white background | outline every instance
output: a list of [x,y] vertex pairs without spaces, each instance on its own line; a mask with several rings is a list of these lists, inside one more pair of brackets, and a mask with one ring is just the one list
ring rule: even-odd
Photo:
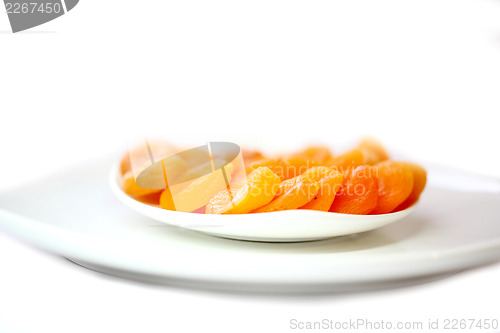
[[[463,1],[303,1],[290,0],[240,1],[83,1],[63,17],[23,33],[11,34],[7,15],[0,13],[0,170],[3,189],[88,159],[121,152],[132,135],[157,133],[181,144],[223,139],[266,149],[275,148],[292,150],[313,141],[343,146],[368,133],[377,136],[392,150],[424,163],[437,163],[500,177],[498,114],[500,110],[500,1]],[[499,269],[498,264],[425,285],[373,293],[316,297],[270,297],[213,293],[144,285],[97,275],[29,247],[0,232],[0,332],[58,332],[121,331],[174,332],[202,330],[265,332],[287,331],[291,317],[304,320],[366,318],[377,320],[416,320],[439,317],[485,317],[497,314]]]

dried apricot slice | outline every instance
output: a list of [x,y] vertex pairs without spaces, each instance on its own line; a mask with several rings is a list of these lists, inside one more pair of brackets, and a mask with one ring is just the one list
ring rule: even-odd
[[327,146],[318,145],[314,145],[305,148],[305,149],[292,155],[292,157],[300,158],[305,160],[309,162],[309,166],[316,165],[324,165],[329,160],[333,157],[331,151]]
[[[203,206],[220,191],[227,186],[221,169],[188,182],[171,186],[164,191],[160,197],[160,207],[169,210],[175,210],[185,212],[191,212]],[[231,182],[232,165],[229,164],[223,167],[228,181]]]
[[[131,159],[133,160],[135,166],[140,166],[141,170],[145,168],[151,164],[150,156],[144,143],[143,145],[138,145],[127,152],[123,155],[120,161],[120,172],[122,176],[122,187],[125,193],[135,196],[147,195],[153,193],[157,193],[161,191],[161,189],[147,189],[139,187],[136,183],[133,172]],[[157,156],[167,156],[175,152],[176,148],[169,143],[164,141],[150,141],[150,148]]]
[[360,166],[353,170],[353,171],[346,175],[342,184],[342,187],[337,194],[329,210],[331,212],[351,214],[357,214],[364,215],[369,213],[377,206],[378,196],[378,184],[376,174],[376,170],[369,166]]
[[128,152],[126,153],[125,153],[120,161],[120,169],[121,175],[123,175],[132,169],[131,168],[130,154]]
[[266,167],[259,167],[248,175],[247,180],[231,186],[230,191],[226,189],[220,192],[210,200],[206,207],[206,214],[240,214],[247,213],[270,202],[275,196],[279,188],[281,181],[279,177],[270,169]]
[[329,160],[329,164],[332,168],[336,168],[339,171],[345,175],[350,173],[357,167],[365,164],[365,157],[360,149],[352,149],[348,151]]
[[340,172],[332,168],[324,166],[318,166],[314,167],[311,167],[301,174],[310,178],[315,181],[318,181],[327,176],[332,176],[341,175]]
[[378,203],[376,208],[370,214],[382,214],[389,213],[408,198],[412,191],[414,180],[412,169],[406,163],[397,161],[384,161],[377,164],[376,165],[378,176]]
[[310,167],[310,162],[307,160],[303,158],[299,157],[291,157],[280,160],[284,163],[284,167],[285,167],[282,180],[285,180],[290,179],[297,176],[301,174],[305,171]]
[[136,200],[143,203],[151,205],[155,205],[158,206],[159,204],[160,197],[162,193],[163,190],[160,190],[160,192],[153,193],[141,196],[139,196],[135,197]]
[[133,169],[135,177],[140,172],[155,162],[161,160],[176,153],[178,149],[170,143],[162,140],[151,140],[142,142],[133,147],[131,147],[121,160],[120,167],[122,174],[125,174],[129,170]]
[[412,191],[408,197],[403,203],[398,206],[396,210],[402,210],[407,208],[417,202],[426,185],[427,177],[427,173],[425,169],[419,165],[414,163],[404,162],[411,168],[413,175],[413,187]]
[[252,162],[246,169],[247,174],[249,174],[253,171],[261,167],[266,167],[268,168],[279,177],[282,181],[286,179],[287,165],[280,159],[276,159],[264,158],[266,159],[262,159]]
[[264,157],[262,153],[256,150],[252,150],[242,149],[241,152],[245,167],[249,167],[253,162],[264,159]]
[[260,151],[254,150],[242,149],[241,152],[242,156],[244,160],[255,160],[264,158],[264,157]]
[[319,189],[319,184],[306,176],[301,175],[282,182],[280,185],[280,189],[272,201],[265,205],[253,211],[254,213],[278,211],[291,209],[295,209],[304,205],[313,199]]
[[123,175],[122,180],[122,188],[125,193],[132,196],[142,196],[160,192],[163,189],[150,189],[139,187],[136,183],[135,179],[133,175],[132,170],[129,170]]
[[298,209],[309,209],[323,211],[328,211],[330,208],[335,198],[336,194],[339,190],[343,180],[343,176],[338,172],[326,176],[322,178],[318,181],[319,186],[319,190],[312,200],[303,206]]
[[[135,179],[138,186],[149,189],[165,189],[168,185],[166,182],[167,177],[169,184],[175,183],[182,174],[190,170],[185,161],[179,155],[174,155],[165,160],[164,159],[144,169],[136,175]],[[134,174],[137,170],[133,170]]]
[[358,149],[362,152],[365,157],[365,163],[368,164],[373,165],[382,161],[388,160],[389,156],[387,152],[381,143],[374,138],[368,137],[360,141],[358,145]]

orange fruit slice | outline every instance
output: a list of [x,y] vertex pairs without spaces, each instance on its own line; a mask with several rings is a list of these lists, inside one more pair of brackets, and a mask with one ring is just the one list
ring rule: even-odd
[[297,176],[301,174],[305,171],[311,166],[310,162],[303,158],[299,157],[289,157],[281,160],[283,163],[285,168],[282,180],[285,180],[290,179]]
[[120,161],[120,169],[121,175],[123,175],[132,169],[131,168],[130,154],[128,152],[126,153],[125,153]]
[[264,158],[266,159],[262,159],[252,162],[246,169],[247,174],[249,174],[255,170],[261,167],[266,167],[268,168],[279,177],[280,177],[281,180],[286,180],[287,166],[281,159],[276,159]]
[[[187,182],[171,186],[164,191],[160,197],[160,207],[169,210],[175,210],[185,212],[191,212],[205,205],[219,192],[227,186],[225,182],[221,168],[213,172],[206,175]],[[232,165],[228,164],[222,168],[224,168],[228,182],[231,182]]]
[[324,166],[315,166],[317,167],[312,167],[305,171],[302,175],[310,178],[315,181],[319,181],[323,178],[327,176],[332,176],[341,175],[340,172],[332,168]]
[[407,163],[395,161],[384,161],[377,164],[376,165],[378,176],[378,203],[376,208],[370,214],[382,214],[389,213],[395,209],[399,205],[407,199],[412,192],[413,188],[414,179],[412,170]]
[[375,164],[389,159],[389,155],[383,146],[379,141],[374,138],[367,137],[362,140],[358,145],[358,149],[362,152],[365,157],[365,164],[375,165]]
[[264,157],[261,152],[260,152],[256,150],[252,150],[242,149],[241,152],[243,158],[246,165],[248,165],[255,161],[260,160],[258,159],[263,159]]
[[132,196],[141,196],[148,195],[153,193],[157,193],[162,191],[162,189],[149,189],[140,187],[137,185],[133,175],[132,170],[128,170],[123,176],[122,181],[122,188],[125,193]]
[[350,173],[357,167],[365,164],[365,157],[360,149],[352,149],[348,151],[329,160],[329,164],[332,168],[336,168],[340,172],[345,175]]
[[304,205],[313,199],[319,189],[319,184],[306,176],[301,175],[282,182],[279,187],[280,187],[279,191],[271,202],[253,211],[254,213],[278,211],[291,209],[295,209]]
[[240,214],[247,213],[270,202],[275,196],[279,188],[281,181],[279,177],[268,167],[259,167],[253,171],[248,175],[247,179],[235,185],[231,185],[230,190],[227,189],[220,192],[208,202],[206,209],[206,214]]
[[319,190],[312,200],[303,206],[298,209],[307,209],[323,211],[328,211],[334,201],[336,194],[342,186],[343,176],[337,172],[326,176],[322,178],[318,181],[319,186]]
[[330,150],[327,146],[314,145],[305,148],[305,149],[292,155],[292,157],[300,158],[306,160],[309,164],[309,166],[318,165],[323,165],[329,161],[333,156]]
[[413,175],[413,187],[412,191],[406,200],[395,209],[398,210],[402,210],[407,208],[411,206],[418,201],[418,200],[426,185],[427,179],[427,173],[425,169],[419,165],[414,163],[410,163],[406,162],[412,171]]
[[377,206],[378,196],[378,184],[376,174],[376,170],[369,166],[362,166],[358,167],[345,177],[341,189],[337,194],[329,210],[331,212],[350,214],[357,214],[364,215],[369,213]]

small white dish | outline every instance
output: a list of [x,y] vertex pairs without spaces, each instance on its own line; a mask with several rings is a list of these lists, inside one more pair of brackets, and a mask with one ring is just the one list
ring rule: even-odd
[[408,281],[446,274],[500,260],[500,181],[493,179],[447,170],[429,169],[429,184],[418,206],[402,223],[394,223],[369,232],[309,242],[279,243],[247,242],[215,237],[156,221],[136,212],[119,201],[109,188],[109,171],[113,161],[100,161],[68,170],[14,189],[0,191],[0,229],[36,247],[68,258],[91,269],[122,277],[158,283],[230,290],[288,292],[314,292],[359,290],[399,285],[404,285]]
[[172,211],[138,201],[123,192],[121,185],[121,178],[118,164],[112,168],[109,181],[114,194],[126,205],[141,214],[160,222],[216,236],[241,240],[271,242],[295,242],[316,240],[370,231],[404,219],[415,209],[415,205],[399,212],[376,215],[361,215],[345,214],[307,210],[291,210],[265,213],[243,214],[201,214]]

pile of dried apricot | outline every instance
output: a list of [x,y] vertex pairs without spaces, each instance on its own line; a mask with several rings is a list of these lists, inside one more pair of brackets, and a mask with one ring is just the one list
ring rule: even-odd
[[[426,184],[426,170],[414,163],[391,160],[383,146],[375,139],[364,139],[355,148],[335,156],[327,146],[312,146],[292,154],[276,157],[264,156],[261,152],[242,150],[243,166],[246,176],[242,179],[235,176],[236,168],[230,165],[226,170],[229,175],[224,175],[227,185],[225,189],[214,191],[216,181],[211,173],[198,178],[187,186],[183,187],[177,195],[184,199],[185,211],[210,214],[236,214],[269,212],[296,209],[307,209],[349,214],[384,214],[398,211],[409,207],[417,201]],[[155,204],[165,209],[175,210],[175,206],[169,186],[162,189],[146,189],[137,185],[131,169],[129,155],[123,157],[121,165],[122,185],[124,192],[138,200],[150,204]],[[196,204],[189,202],[203,202],[198,198],[194,198],[193,193],[195,188],[201,191],[204,202]]]

